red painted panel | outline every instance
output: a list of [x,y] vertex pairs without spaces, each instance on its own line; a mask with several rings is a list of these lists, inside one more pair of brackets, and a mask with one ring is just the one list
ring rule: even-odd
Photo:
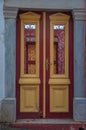
[[[49,19],[49,15],[47,12],[46,17],[46,26],[47,24],[46,33],[46,60],[47,58],[50,65],[50,24]],[[50,73],[49,69],[50,71],[50,67],[48,64],[48,70],[46,72],[46,117],[50,117],[48,115],[50,106],[49,99],[50,96],[50,92],[49,89],[50,91],[48,82],[50,77]],[[48,29],[47,30],[47,28],[48,28]]]
[[40,51],[39,55],[40,59],[39,57],[40,61],[39,59],[40,64],[39,62],[40,66],[40,70],[39,68],[40,74],[41,75],[39,75],[41,83],[40,82],[40,87],[39,94],[40,92],[39,97],[39,106],[40,112],[39,110],[40,118],[44,117],[43,116],[43,14],[41,11],[40,15],[41,13],[40,24],[40,44],[39,42],[40,46]]
[[74,49],[73,38],[74,40],[73,31],[74,33],[73,26],[74,28],[73,23],[73,19],[71,15],[70,19],[69,28],[69,75],[70,81],[71,83],[69,87],[70,87],[69,92],[69,108],[71,118],[73,115],[73,100],[74,94],[73,96],[74,92]]
[[[18,18],[16,22],[16,105],[17,103],[16,108],[16,114],[17,118],[19,114],[20,104],[19,106],[20,100],[20,88],[19,84],[20,70],[20,19]],[[17,30],[18,28],[18,32]]]

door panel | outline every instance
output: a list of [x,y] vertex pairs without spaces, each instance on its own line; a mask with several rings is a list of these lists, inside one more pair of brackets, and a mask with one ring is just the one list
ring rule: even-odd
[[73,49],[73,45],[70,46],[70,42],[72,44],[70,41],[70,38],[72,42],[72,31],[70,31],[70,27],[71,23],[70,24],[71,15],[65,13],[41,12],[25,12],[27,13],[23,13],[19,14],[18,22],[18,26],[17,26],[20,30],[20,36],[19,34],[17,35],[18,39],[17,42],[18,46],[17,51],[17,56],[20,51],[19,58],[17,58],[17,68],[18,73],[17,78],[17,87],[16,91],[17,97],[17,118],[71,118],[72,116],[73,93],[73,74],[72,72],[72,77],[70,73],[72,68],[73,71],[73,60],[72,61],[69,59],[73,59]]
[[68,112],[68,86],[64,85],[51,85],[50,88],[50,112]]
[[[47,57],[49,66],[48,69],[48,71],[46,71],[46,77],[47,81],[46,83],[46,87],[47,93],[46,91],[47,98],[46,96],[47,101],[46,106],[46,116],[50,118],[68,118],[72,117],[73,91],[73,39],[73,31],[71,27],[73,27],[72,19],[71,15],[63,13],[47,13],[47,21],[49,30],[47,30],[47,37],[49,37],[47,41],[46,39],[46,48],[47,48],[46,53],[47,54],[47,52],[50,46],[50,54],[48,54],[48,57],[46,56]],[[72,55],[69,55],[70,54]]]
[[28,13],[22,14],[20,15],[21,23],[21,58],[20,62],[21,60],[20,81],[19,79],[20,87],[20,112],[39,112],[39,87],[40,83],[39,74],[39,23],[40,15],[30,12]]
[[25,85],[22,84],[21,86],[20,93],[20,112],[39,112],[39,89],[38,91],[39,87],[40,86],[31,84],[29,85],[25,83]]
[[[39,42],[41,34],[40,31],[41,26],[40,23],[40,16],[42,15],[32,12],[28,12],[19,15],[20,23],[20,43],[17,44],[20,44],[20,67],[19,66],[20,72],[17,83],[18,84],[18,88],[16,89],[20,92],[17,94],[17,97],[19,97],[18,101],[18,105],[19,105],[17,109],[18,109],[18,118],[35,118],[35,117],[39,118],[40,116],[40,112],[42,107],[40,101],[40,97],[41,99],[42,93],[40,96],[40,90],[42,90],[41,77],[40,72],[40,68],[42,67],[39,61],[40,59],[40,54],[39,56],[40,51],[41,51]],[[19,64],[19,61],[17,61],[18,62]],[[23,117],[21,116],[24,115]]]

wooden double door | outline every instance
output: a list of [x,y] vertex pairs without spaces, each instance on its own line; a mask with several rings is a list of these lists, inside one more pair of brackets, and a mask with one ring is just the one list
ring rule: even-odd
[[70,13],[54,12],[35,12],[27,11],[29,12],[20,13],[17,19],[17,42],[16,57],[17,69],[16,74],[17,72],[16,79],[16,102],[17,118],[50,118],[72,118],[73,90],[73,36],[72,32],[73,33],[72,29],[73,25],[72,20]]

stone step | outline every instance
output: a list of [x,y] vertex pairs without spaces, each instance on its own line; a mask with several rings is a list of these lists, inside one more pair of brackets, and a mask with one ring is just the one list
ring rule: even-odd
[[11,122],[11,126],[19,128],[21,127],[22,128],[28,128],[28,130],[86,130],[86,122],[75,122],[72,120],[65,120],[51,119],[28,119],[26,120],[17,120],[16,122],[12,123]]

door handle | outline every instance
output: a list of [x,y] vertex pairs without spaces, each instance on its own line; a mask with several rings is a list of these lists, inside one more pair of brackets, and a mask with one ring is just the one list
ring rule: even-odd
[[46,59],[45,65],[46,71],[48,71],[49,63],[48,59]]

